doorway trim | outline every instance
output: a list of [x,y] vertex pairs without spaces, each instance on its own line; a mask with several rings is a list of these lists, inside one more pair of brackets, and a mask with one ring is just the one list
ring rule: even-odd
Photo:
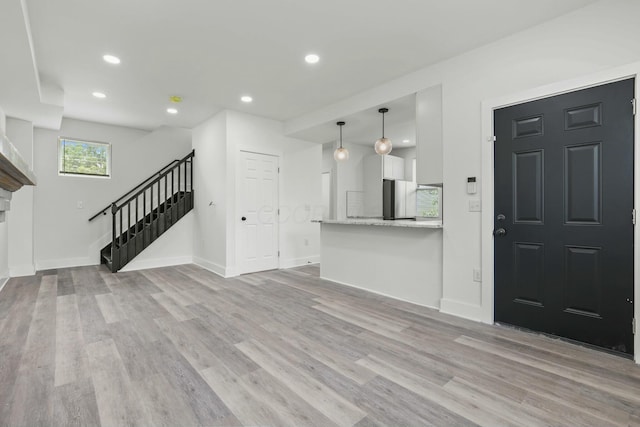
[[[482,287],[482,323],[494,324],[494,249],[492,232],[494,225],[494,146],[493,137],[494,133],[493,112],[497,109],[531,101],[630,78],[635,78],[635,89],[636,99],[640,94],[640,61],[627,65],[592,74],[539,87],[484,101],[481,105],[482,135],[481,163],[482,167],[482,200],[483,207],[481,225]],[[634,116],[634,198],[633,207],[640,213],[640,112]],[[640,302],[635,301],[640,295],[640,250],[634,250],[634,318],[640,323]],[[634,337],[634,361],[640,365],[640,330]],[[640,223],[634,227],[634,245],[640,241]]]

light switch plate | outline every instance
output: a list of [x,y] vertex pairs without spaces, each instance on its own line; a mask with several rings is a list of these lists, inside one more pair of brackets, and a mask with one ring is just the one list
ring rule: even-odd
[[481,210],[481,200],[476,200],[469,200],[469,211],[472,212],[480,212]]

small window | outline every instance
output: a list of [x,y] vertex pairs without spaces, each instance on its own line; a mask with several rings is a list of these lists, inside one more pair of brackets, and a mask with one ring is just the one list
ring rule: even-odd
[[58,169],[60,175],[75,175],[101,177],[110,177],[111,167],[111,145],[108,143],[96,142],[92,142],[60,137],[58,145]]
[[419,218],[438,219],[442,219],[442,200],[441,193],[442,189],[438,187],[418,185],[416,192],[416,216]]

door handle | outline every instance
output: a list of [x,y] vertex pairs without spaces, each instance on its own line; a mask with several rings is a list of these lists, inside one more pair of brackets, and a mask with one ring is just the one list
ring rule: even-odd
[[507,233],[506,229],[502,228],[498,228],[493,231],[493,235],[496,237],[501,237],[506,235]]
[[244,216],[242,217],[241,218],[242,221],[246,221],[247,218]]

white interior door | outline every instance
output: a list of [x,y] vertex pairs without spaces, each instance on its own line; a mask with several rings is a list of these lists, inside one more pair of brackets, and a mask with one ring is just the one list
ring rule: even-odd
[[278,157],[248,152],[241,152],[240,156],[238,205],[239,239],[239,274],[275,269],[279,267],[278,253],[279,249],[278,238]]

